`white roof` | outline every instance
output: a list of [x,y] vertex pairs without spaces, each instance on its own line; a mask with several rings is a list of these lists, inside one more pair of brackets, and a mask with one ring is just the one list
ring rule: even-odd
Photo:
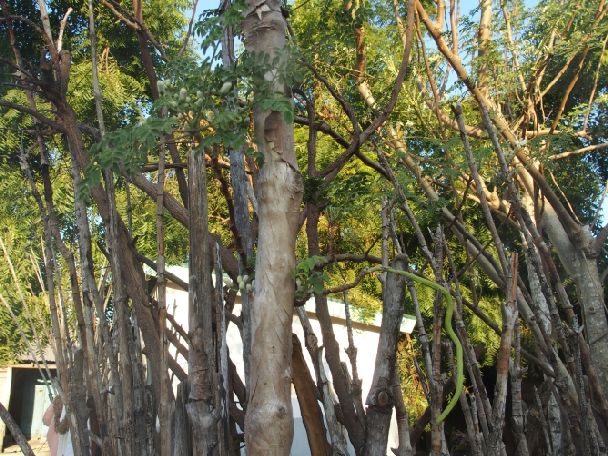
[[[351,321],[358,323],[380,328],[382,320],[382,313],[376,313],[372,319],[364,318],[351,306],[350,311]],[[346,317],[345,302],[328,298],[327,303],[330,316],[333,318],[346,321]],[[189,281],[189,272],[187,266],[172,265],[166,267],[166,270],[186,283]],[[404,314],[400,328],[401,333],[411,334],[415,328],[416,320],[413,315]],[[315,301],[313,296],[304,303],[304,308],[307,313],[314,315],[315,311]],[[150,268],[145,267],[146,274],[154,275],[156,271],[154,271]],[[224,278],[225,283],[231,280],[225,273]]]
[[[382,313],[376,313],[373,319],[362,318],[353,306],[351,304],[349,312],[351,321],[375,327],[380,328],[382,321]],[[346,311],[344,302],[328,298],[327,300],[328,310],[331,317],[346,321]],[[414,316],[406,314],[403,317],[400,327],[400,332],[402,333],[411,334],[415,328],[416,320]],[[304,305],[305,312],[315,314],[315,301],[313,296],[306,301]]]

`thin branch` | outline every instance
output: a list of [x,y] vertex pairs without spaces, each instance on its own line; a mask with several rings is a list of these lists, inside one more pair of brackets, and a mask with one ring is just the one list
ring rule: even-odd
[[107,0],[101,0],[101,3],[109,9],[114,15],[117,18],[130,28],[134,30],[139,30],[140,26],[132,17],[128,17],[128,14],[120,11],[117,6],[114,6],[114,4]]
[[40,122],[50,126],[54,129],[60,132],[65,133],[66,131],[62,124],[48,118],[38,111],[22,105],[8,101],[4,100],[0,100],[0,105],[10,109],[14,109],[25,114],[27,114],[34,118]]
[[[421,33],[419,20],[416,23],[416,33],[420,47],[420,52],[423,58],[426,77],[431,89],[433,101],[432,107],[440,123],[442,123],[441,114],[440,116],[441,110],[439,98],[439,93],[436,81],[433,77],[427,53],[425,41]],[[420,87],[424,87],[426,84],[422,83],[422,79],[420,77],[417,81]]]
[[583,131],[587,131],[589,118],[592,110],[592,106],[597,89],[599,80],[600,69],[602,64],[602,58],[606,49],[608,42],[608,33],[603,41],[602,48],[600,52],[596,69],[594,78],[594,82],[593,87],[589,96],[588,107],[585,116],[582,129]]
[[[412,42],[414,23],[413,15],[415,0],[409,0],[408,7],[407,37],[399,70],[394,80],[389,98],[383,109],[380,110],[372,121],[362,133],[353,136],[353,140],[348,149],[329,166],[320,173],[326,182],[331,181],[335,177],[352,155],[356,153],[361,144],[362,144],[385,123],[396,104],[399,93],[407,75],[409,64]],[[365,102],[376,112],[375,101],[372,96],[366,81],[358,76],[358,88]],[[362,40],[363,28],[357,28],[354,32],[360,41],[357,45],[358,49],[358,62],[356,63],[357,73],[364,72],[364,43]]]
[[560,153],[549,156],[548,159],[553,160],[557,160],[570,157],[574,155],[578,155],[605,149],[608,148],[608,143],[604,143],[602,144],[598,144],[592,145],[575,150]]
[[58,52],[62,51],[63,37],[64,31],[70,14],[71,14],[73,10],[70,6],[65,14],[60,23],[60,28],[57,40],[56,47]]
[[351,122],[353,129],[353,135],[359,135],[360,131],[359,123],[355,112],[352,106],[328,80],[319,73],[315,67],[302,59],[301,64],[311,71],[317,80],[321,82],[340,105]]
[[602,215],[604,202],[608,193],[608,181],[604,184],[604,189],[600,198],[598,205],[597,204],[598,209],[595,216],[590,224],[591,227],[595,226],[598,223],[599,219]]
[[159,53],[161,58],[165,61],[169,60],[160,42],[158,42],[148,29],[141,23],[143,22],[123,11],[120,5],[116,2],[112,0],[101,0],[101,3],[109,9],[112,13],[117,18],[134,31],[143,32],[146,38],[154,47]]
[[[343,136],[338,133],[328,124],[324,121],[318,121],[314,123],[314,128],[318,131],[326,134],[332,138],[336,143],[345,148],[349,148],[349,144]],[[308,118],[303,116],[297,116],[297,114],[294,118],[294,122],[301,125],[310,125]]]
[[44,30],[39,27],[35,22],[28,18],[23,16],[17,15],[8,15],[10,16],[0,17],[0,22],[18,21],[23,22],[30,26],[36,33],[40,34],[43,39],[48,46],[54,46],[52,42],[48,37]]
[[602,229],[593,242],[593,244],[591,250],[593,252],[599,253],[603,247],[604,244],[608,238],[608,222]]
[[323,292],[324,295],[327,295],[337,293],[343,293],[348,290],[353,288],[359,284],[367,275],[378,270],[371,271],[370,268],[365,268],[360,271],[352,282],[332,287],[326,288]]
[[541,92],[540,90],[539,98],[543,98],[549,91],[561,78],[568,70],[571,64],[574,60],[579,54],[574,52],[566,61],[562,67],[555,76],[547,85]]
[[379,257],[373,256],[366,253],[361,255],[344,253],[346,254],[339,254],[329,255],[322,259],[318,262],[318,266],[324,266],[330,264],[342,262],[351,262],[356,263],[367,262],[377,264],[381,264],[383,260]]
[[507,46],[511,54],[514,69],[517,73],[517,76],[521,87],[522,93],[526,93],[526,85],[525,81],[520,65],[518,56],[514,42],[511,21],[511,14],[507,10],[507,0],[501,0],[500,5],[503,16],[505,23],[505,30],[507,42]]
[[178,52],[178,57],[181,57],[185,51],[186,48],[192,34],[195,15],[196,13],[198,2],[200,0],[194,0],[194,3],[192,9],[192,14],[190,19],[187,33],[184,39],[179,51]]
[[361,133],[359,141],[362,143],[385,122],[395,106],[403,84],[408,73],[410,57],[413,42],[415,6],[416,0],[409,0],[407,14],[406,41],[399,70],[392,85],[391,93],[387,102],[384,107],[367,128]]
[[[18,63],[13,62],[9,59],[0,57],[0,62],[10,67],[15,69],[17,71],[12,75],[17,75],[23,77],[25,76],[28,80],[32,80],[36,79],[26,70],[25,70],[23,66]],[[12,41],[14,35],[8,39]],[[0,22],[2,19],[0,16]],[[11,47],[13,44],[11,41]]]
[[[596,26],[606,13],[606,11],[600,2],[594,21],[589,28],[590,31],[578,40],[579,46],[586,45],[583,51],[586,55],[589,49],[587,43],[594,35],[596,31]],[[544,90],[540,91],[540,98],[543,98],[548,92],[570,68],[570,66],[576,57],[580,55],[580,52],[575,52],[570,56],[551,82],[546,86]],[[543,63],[544,67],[542,71],[545,69],[553,50],[552,42],[547,56],[547,57]],[[537,84],[540,84],[540,79],[543,75],[539,73],[537,80]],[[554,33],[550,36],[554,39]],[[583,56],[582,60],[584,60]]]
[[354,155],[366,165],[385,177],[387,179],[389,178],[388,174],[381,164],[367,157],[358,147]]
[[555,187],[559,193],[565,201],[566,205],[572,216],[572,217],[577,223],[582,224],[579,219],[574,208],[568,199],[566,195],[559,184],[553,172],[549,171],[548,171],[552,181],[554,183]]
[[554,119],[551,125],[551,130],[556,129],[558,125],[567,103],[583,69],[586,62],[586,58],[590,49],[589,47],[586,47],[582,54],[578,65],[575,72],[567,86],[561,99],[559,107]]
[[[571,233],[575,233],[581,228],[571,216],[568,211],[554,191],[549,185],[545,178],[539,170],[529,159],[525,154],[523,150],[520,149],[515,152],[517,157],[525,167],[527,172],[530,174],[540,189],[543,193],[543,195],[551,205],[557,214],[560,221]],[[482,114],[487,118],[487,111],[482,110]],[[495,142],[497,143],[497,138]]]

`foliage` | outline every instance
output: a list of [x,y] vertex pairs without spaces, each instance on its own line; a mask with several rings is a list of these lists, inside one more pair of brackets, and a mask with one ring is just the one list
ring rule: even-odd
[[296,285],[295,298],[297,303],[305,303],[311,295],[323,293],[325,283],[328,279],[328,275],[317,267],[320,262],[324,260],[324,257],[317,256],[313,256],[302,260],[297,263],[295,268],[294,275]]
[[[486,48],[480,48],[479,6],[455,23],[443,23],[440,38],[429,38],[429,28],[419,22],[406,79],[385,122],[342,163],[347,145],[381,113],[391,93],[403,53],[402,29],[407,2],[300,0],[283,8],[290,21],[289,46],[273,56],[239,50],[230,65],[224,65],[221,43],[227,26],[242,39],[241,23],[247,8],[245,0],[234,1],[226,10],[205,10],[193,27],[200,49],[182,45],[188,21],[186,0],[144,2],[144,23],[156,43],[146,42],[158,80],[159,99],[153,100],[137,34],[103,5],[95,5],[103,115],[108,132],[99,140],[93,98],[86,1],[54,0],[50,9],[51,23],[55,28],[69,5],[75,8],[66,25],[64,47],[71,51],[71,77],[66,104],[75,112],[88,153],[83,188],[74,189],[68,137],[53,129],[63,111],[34,91],[35,108],[50,121],[36,124],[27,113],[3,107],[0,117],[0,212],[2,231],[26,298],[22,298],[6,264],[0,264],[0,287],[19,323],[0,305],[0,363],[19,358],[24,350],[18,326],[31,338],[35,328],[46,344],[48,323],[41,255],[41,216],[20,168],[22,154],[32,170],[37,191],[44,194],[40,179],[44,163],[38,153],[38,133],[45,143],[60,237],[79,263],[79,236],[74,212],[75,194],[86,199],[92,232],[95,275],[107,292],[112,279],[100,280],[107,263],[102,253],[109,250],[109,234],[90,193],[109,169],[116,185],[116,205],[137,253],[150,258],[157,256],[156,200],[133,184],[135,176],[157,182],[156,164],[163,153],[171,160],[164,187],[169,197],[183,196],[186,164],[191,155],[203,154],[207,162],[209,228],[236,257],[235,221],[229,159],[234,150],[245,155],[253,238],[260,227],[256,206],[256,179],[266,154],[254,144],[253,120],[260,111],[279,112],[294,129],[294,145],[304,181],[304,215],[318,211],[319,218],[314,240],[307,239],[303,229],[298,233],[294,274],[296,305],[333,287],[357,281],[358,285],[338,296],[353,304],[354,312],[370,318],[382,310],[382,282],[373,274],[358,280],[370,263],[401,255],[410,268],[428,279],[440,274],[465,305],[459,312],[481,367],[494,366],[501,339],[475,312],[501,327],[507,279],[497,252],[523,252],[525,238],[514,198],[523,197],[530,220],[544,240],[545,189],[526,181],[518,152],[525,153],[578,226],[590,225],[595,236],[602,229],[601,200],[608,174],[606,149],[584,150],[606,144],[608,111],[606,41],[608,22],[596,14],[597,2],[541,0],[535,8],[520,0],[493,1],[492,32]],[[401,340],[397,358],[411,419],[434,401],[426,387],[433,373],[425,372],[421,338]],[[189,259],[188,229],[167,210],[161,214],[165,233],[165,264],[181,264]],[[34,78],[40,77],[40,56],[45,48],[37,32],[20,19],[14,25],[23,57]],[[420,313],[428,335],[433,335],[435,292],[417,286],[418,309],[408,293],[405,312]],[[0,61],[0,99],[30,107],[22,87],[15,86],[12,66]],[[485,98],[493,121],[504,117],[506,125],[496,139],[512,172],[505,173],[482,120],[480,106]],[[564,284],[577,313],[583,307],[563,259],[555,255],[556,271],[547,287]],[[464,121],[473,131],[468,140],[478,176],[474,176],[462,138],[452,122],[454,102],[462,105]],[[248,258],[247,274],[237,275],[231,291],[254,292],[253,258]],[[14,13],[39,22],[36,2],[8,1]],[[65,259],[57,258],[55,283],[69,290]],[[534,331],[521,323],[525,349],[537,356]],[[75,313],[66,299],[68,333],[76,331]],[[489,216],[480,210],[479,192],[485,192],[492,212]],[[436,2],[421,1],[420,5],[438,22]],[[376,103],[367,103],[360,94],[363,82],[374,95]],[[450,62],[440,39],[457,55],[462,67]],[[127,16],[132,2],[122,0],[112,3]],[[106,314],[116,323],[115,303],[110,296]],[[309,241],[318,242],[319,255],[310,256]],[[6,40],[0,40],[2,56],[12,54]],[[600,270],[605,266],[608,253],[597,253]],[[520,268],[520,287],[529,285],[524,269]],[[309,119],[318,123],[314,137],[310,137]],[[383,226],[382,210],[389,207],[389,223]],[[0,21],[0,36],[6,37],[7,21]],[[498,265],[493,275],[481,262]],[[434,234],[443,227],[445,242]],[[230,316],[242,325],[246,317]],[[439,262],[434,270],[429,253]],[[435,365],[447,366],[444,356]],[[478,254],[469,246],[474,238]]]

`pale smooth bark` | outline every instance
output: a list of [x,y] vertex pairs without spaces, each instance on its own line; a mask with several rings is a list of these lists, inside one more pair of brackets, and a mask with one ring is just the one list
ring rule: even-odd
[[[259,233],[256,263],[255,297],[251,311],[251,344],[250,391],[245,421],[247,451],[249,455],[289,455],[293,436],[293,414],[291,404],[291,356],[292,352],[291,327],[293,315],[294,293],[295,242],[299,210],[303,192],[303,184],[296,160],[294,148],[293,125],[285,121],[284,113],[258,109],[254,113],[254,126],[257,149],[263,154],[264,162],[257,181],[257,193]],[[259,55],[269,55],[271,60],[286,47],[286,23],[281,10],[281,2],[277,0],[258,2],[250,0],[247,5],[243,27],[246,50]],[[280,96],[285,95],[285,88],[278,75],[278,68],[266,70],[265,78],[272,92]]]
[[[583,311],[583,321],[592,359],[596,369],[604,394],[608,394],[608,371],[605,367],[608,363],[608,338],[606,334],[608,326],[605,313],[604,292],[600,279],[597,264],[597,259],[590,256],[578,246],[573,243],[569,234],[559,222],[557,215],[551,206],[547,206],[542,217],[543,226],[556,250],[562,265],[577,287],[578,300]],[[580,243],[589,245],[593,240],[592,236],[587,227],[582,225],[579,236],[587,241]]]
[[[528,155],[529,151],[520,145],[516,134],[505,117],[496,109],[496,105],[487,95],[484,90],[471,79],[459,56],[450,51],[436,23],[432,21],[421,2],[416,0],[416,8],[421,20],[434,40],[440,52],[445,56],[478,104],[489,136],[500,157],[498,138],[494,126],[513,148],[517,159],[523,165],[518,168],[519,177],[524,181],[533,179],[543,195],[539,205],[544,208],[542,222],[552,243],[555,247],[566,271],[576,285],[580,304],[585,318],[586,334],[590,349],[593,366],[597,369],[599,381],[605,394],[608,390],[608,372],[605,368],[608,363],[608,338],[604,336],[608,330],[608,322],[605,318],[603,292],[597,268],[596,250],[594,240],[587,227],[573,220],[546,181],[533,160]],[[554,131],[563,106],[559,110],[550,131]],[[506,163],[501,163],[502,168],[507,168]],[[493,112],[490,117],[489,110]]]

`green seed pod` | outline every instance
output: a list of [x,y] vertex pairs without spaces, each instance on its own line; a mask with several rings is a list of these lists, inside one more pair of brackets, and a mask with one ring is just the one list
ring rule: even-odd
[[224,82],[220,90],[220,94],[224,95],[228,93],[231,89],[232,87],[232,83],[231,81],[228,81]]

